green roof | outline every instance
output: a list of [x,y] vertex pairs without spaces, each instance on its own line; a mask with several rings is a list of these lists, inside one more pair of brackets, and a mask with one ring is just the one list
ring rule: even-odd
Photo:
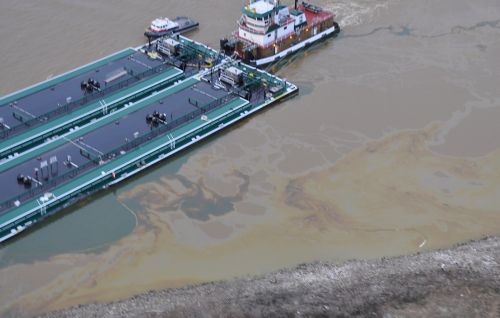
[[280,27],[276,24],[273,24],[268,28],[267,33],[271,32],[279,28]]
[[295,25],[295,29],[297,29],[307,25],[307,21],[305,21],[297,25]]
[[250,17],[255,19],[259,18],[263,18],[267,17],[272,14],[275,10],[276,9],[272,9],[264,13],[260,13],[260,14],[253,11],[247,9],[247,5],[242,8],[242,12],[246,15]]
[[290,14],[294,16],[298,16],[302,14],[303,14],[303,12],[298,10],[292,9],[291,11],[290,9]]

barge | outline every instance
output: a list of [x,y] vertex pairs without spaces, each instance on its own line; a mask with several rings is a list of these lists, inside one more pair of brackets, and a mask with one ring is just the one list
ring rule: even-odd
[[127,49],[52,79],[0,98],[0,242],[6,241],[51,215],[98,191],[104,190],[191,146],[262,109],[297,94],[298,87],[287,81],[234,59],[188,38],[176,34],[163,37],[140,47]]
[[296,0],[293,7],[281,5],[279,0],[251,0],[249,4],[244,6],[242,10],[243,14],[238,21],[238,30],[233,33],[231,37],[220,39],[220,49],[227,54],[236,57],[249,64],[262,68],[288,57],[299,51],[327,38],[335,36],[341,31],[333,13],[321,7],[305,2],[300,3]]

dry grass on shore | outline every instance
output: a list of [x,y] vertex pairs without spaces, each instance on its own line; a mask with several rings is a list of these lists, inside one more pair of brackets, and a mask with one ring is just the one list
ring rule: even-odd
[[408,256],[372,261],[353,260],[340,265],[325,263],[306,264],[257,277],[236,279],[231,281],[217,282],[177,289],[168,289],[144,294],[125,300],[108,304],[91,304],[51,313],[42,317],[232,317],[347,316],[429,316],[452,317],[500,317],[500,238],[486,238],[449,249]]

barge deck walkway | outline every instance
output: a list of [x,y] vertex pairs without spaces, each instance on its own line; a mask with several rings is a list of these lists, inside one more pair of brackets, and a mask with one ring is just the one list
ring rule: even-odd
[[[86,106],[41,125],[37,126],[30,130],[4,141],[0,142],[0,157],[5,154],[24,147],[30,147],[36,139],[42,139],[42,141],[58,132],[59,128],[61,129],[76,122],[77,120],[86,118],[104,110],[104,108],[110,108],[117,104],[143,93],[144,91],[166,82],[175,80],[182,77],[183,72],[176,68],[171,68],[155,76],[131,86],[110,96],[106,97]],[[14,156],[9,159],[0,162],[0,171],[5,169],[10,166],[19,162],[18,156]],[[36,148],[30,150],[31,155],[36,155],[40,151]]]
[[[55,200],[60,197],[64,197],[77,192],[102,178],[113,178],[113,173],[118,170],[127,165],[135,162],[142,157],[163,147],[167,144],[172,142],[172,139],[162,136],[127,153],[114,160],[95,169],[90,172],[75,178],[71,181],[62,185],[51,191],[51,197]],[[0,229],[11,223],[27,217],[33,213],[37,213],[40,209],[40,203],[39,199],[33,199],[24,203],[20,206],[0,215]],[[237,98],[224,105],[223,105],[207,114],[212,120],[234,111],[247,105],[249,102],[241,98]],[[205,121],[200,118],[198,118],[170,132],[170,135],[174,140],[182,137],[190,132],[210,123],[210,121]]]

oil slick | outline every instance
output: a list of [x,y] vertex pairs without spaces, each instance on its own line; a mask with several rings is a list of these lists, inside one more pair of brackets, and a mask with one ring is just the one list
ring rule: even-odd
[[[10,290],[1,290],[2,299],[10,299],[9,307],[35,311],[55,309],[92,301],[109,301],[152,289],[220,279],[271,270],[306,261],[392,255],[436,248],[496,232],[500,216],[496,209],[498,201],[495,194],[500,182],[495,176],[500,172],[500,150],[482,159],[459,159],[438,155],[428,149],[427,144],[439,129],[439,124],[434,124],[421,131],[399,132],[357,148],[336,163],[298,177],[275,176],[259,171],[260,162],[244,166],[243,172],[224,165],[218,153],[225,155],[231,150],[231,142],[227,140],[218,152],[207,146],[188,161],[175,176],[159,178],[118,194],[119,201],[128,205],[140,202],[132,207],[138,216],[138,225],[133,233],[99,254],[71,254],[56,256],[47,261],[28,265],[16,265],[0,270],[4,287],[12,284],[7,277],[16,276],[18,285],[25,278],[19,274],[29,267],[31,272],[48,272],[36,287],[16,299]],[[459,181],[453,191],[442,191],[422,174],[439,171]],[[225,205],[232,207],[225,214],[214,214],[213,206]],[[192,201],[200,203],[198,211],[192,209]],[[56,267],[61,268],[57,272],[48,270]]]

